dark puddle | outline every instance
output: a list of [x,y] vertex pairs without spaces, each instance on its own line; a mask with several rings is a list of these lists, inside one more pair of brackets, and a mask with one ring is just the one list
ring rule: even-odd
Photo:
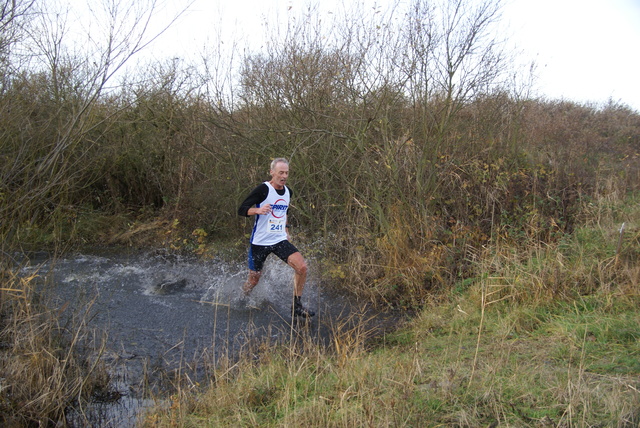
[[111,381],[109,390],[97,396],[87,409],[78,409],[68,416],[72,425],[83,426],[88,422],[93,426],[133,427],[144,409],[154,404],[148,393],[156,397],[165,397],[173,391],[177,373],[195,385],[205,379],[220,357],[233,358],[258,341],[285,342],[310,339],[322,346],[329,344],[332,333],[337,329],[359,328],[372,337],[394,327],[400,319],[396,316],[373,311],[344,296],[324,291],[311,277],[306,286],[303,301],[317,312],[310,322],[292,320],[290,312],[292,293],[292,270],[275,258],[268,261],[260,283],[248,299],[241,298],[240,290],[246,275],[245,267],[155,252],[149,253],[91,253],[53,259],[41,255],[31,260],[24,269],[25,274],[37,273],[42,280],[52,305],[63,309],[62,316],[85,319],[88,327],[96,330],[96,343],[101,336],[105,342],[100,357],[108,367]]

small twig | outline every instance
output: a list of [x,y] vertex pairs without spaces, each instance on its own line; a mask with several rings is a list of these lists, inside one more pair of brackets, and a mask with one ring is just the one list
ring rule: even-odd
[[473,362],[468,384],[468,389],[471,385],[475,372],[477,364],[478,357],[481,338],[485,312],[486,302],[486,282],[482,288],[481,305],[481,314],[480,323],[478,329],[478,333],[476,345]]
[[616,251],[615,259],[615,263],[617,266],[619,260],[619,256],[623,240],[624,231],[625,231],[626,222],[623,222],[620,229],[619,230],[619,236]]
[[228,307],[231,305],[229,304],[221,303],[212,301],[200,300],[193,300],[193,299],[190,301],[203,304],[208,304],[214,306],[223,306]]
[[184,344],[184,340],[181,340],[181,341],[174,345],[163,354],[163,356],[172,351],[172,350],[177,348]]
[[620,252],[620,251],[623,239],[624,232],[625,230],[626,222],[623,222],[619,231],[619,237],[616,252],[616,257]]

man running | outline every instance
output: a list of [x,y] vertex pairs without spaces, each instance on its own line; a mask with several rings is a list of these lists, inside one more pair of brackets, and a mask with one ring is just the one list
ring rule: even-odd
[[249,276],[243,287],[244,294],[249,295],[260,279],[264,263],[269,254],[273,253],[294,269],[294,302],[292,308],[292,315],[310,318],[316,314],[302,305],[301,298],[306,281],[307,271],[306,261],[298,250],[289,240],[289,226],[287,222],[287,213],[292,192],[286,185],[289,172],[289,164],[286,158],[276,158],[271,162],[270,169],[271,180],[258,185],[249,195],[240,206],[238,210],[239,215],[248,217],[254,215],[256,216],[251,236],[249,254]]

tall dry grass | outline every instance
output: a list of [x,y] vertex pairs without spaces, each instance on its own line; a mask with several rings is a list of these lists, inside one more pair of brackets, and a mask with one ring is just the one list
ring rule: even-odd
[[[304,352],[291,353],[289,348],[273,347],[264,351],[260,360],[244,359],[230,367],[221,367],[214,381],[201,392],[194,390],[181,396],[174,395],[167,406],[160,407],[146,416],[142,426],[286,426],[325,427],[370,426],[380,427],[417,426],[559,426],[591,426],[595,424],[630,426],[638,423],[637,407],[640,402],[637,379],[637,357],[631,367],[620,373],[616,367],[604,367],[601,361],[617,359],[617,364],[625,365],[624,353],[637,347],[584,329],[581,318],[567,320],[559,315],[540,322],[525,333],[521,328],[517,335],[507,327],[513,322],[511,314],[489,311],[485,316],[484,330],[476,347],[479,312],[465,302],[460,302],[467,310],[457,311],[454,306],[440,307],[423,313],[410,328],[390,336],[374,350],[353,352],[347,359],[317,347],[306,347]],[[602,310],[592,315],[605,319],[608,311]],[[611,321],[605,320],[601,325],[606,329]],[[620,348],[618,352],[610,352],[611,346]]]
[[[464,289],[455,291],[438,303],[427,305],[405,328],[371,341],[363,324],[356,319],[334,322],[333,346],[323,347],[313,343],[266,344],[260,351],[217,368],[211,383],[202,390],[174,397],[169,405],[159,407],[145,418],[143,426],[301,426],[305,427],[492,426],[608,426],[631,427],[640,423],[640,383],[640,317],[637,310],[640,293],[639,277],[638,196],[606,193],[582,206],[585,222],[554,243],[511,247],[513,241],[492,243],[475,263],[474,269],[487,271]],[[624,220],[630,227],[618,247],[619,226]]]
[[65,425],[69,410],[74,409],[76,420],[83,420],[83,408],[93,394],[108,389],[109,378],[100,359],[104,346],[103,337],[91,331],[86,324],[92,310],[91,305],[74,313],[73,317],[69,319],[69,307],[47,307],[47,303],[37,289],[37,274],[24,276],[5,265],[1,272],[2,284],[0,289],[0,422],[6,426],[48,426]]
[[588,198],[582,202],[579,215],[585,222],[575,226],[573,231],[552,242],[529,242],[524,246],[511,246],[499,244],[491,247],[492,252],[486,253],[480,269],[484,283],[499,296],[521,302],[547,302],[558,299],[574,299],[583,295],[614,292],[626,294],[625,288],[635,289],[638,284],[638,256],[640,211],[638,209],[636,193],[627,194],[609,179],[606,192],[596,194],[594,198]]

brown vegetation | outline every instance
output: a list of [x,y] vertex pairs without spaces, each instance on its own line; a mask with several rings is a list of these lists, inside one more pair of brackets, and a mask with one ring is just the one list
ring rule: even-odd
[[[295,204],[292,214],[299,242],[322,242],[323,277],[334,286],[348,288],[362,298],[396,307],[426,305],[499,270],[486,260],[505,260],[502,248],[543,248],[540,244],[558,244],[585,219],[590,202],[611,193],[626,194],[637,190],[640,183],[640,114],[622,104],[588,105],[523,96],[523,89],[508,83],[509,59],[492,29],[499,18],[499,2],[443,2],[438,8],[417,0],[405,11],[400,24],[387,13],[343,15],[324,28],[311,11],[304,20],[291,23],[281,40],[277,36],[259,52],[248,52],[227,68],[238,72],[225,74],[218,58],[205,58],[202,64],[184,64],[180,59],[142,67],[112,88],[115,74],[146,41],[144,33],[124,32],[124,40],[87,55],[66,48],[55,25],[28,29],[32,1],[0,1],[0,238],[3,252],[51,247],[58,250],[85,243],[130,242],[150,232],[168,246],[189,240],[202,252],[203,241],[241,240],[247,224],[235,214],[237,205],[252,186],[265,178],[271,157],[290,157]],[[568,283],[546,270],[538,292],[550,296],[589,292],[599,287],[585,274]],[[35,366],[49,368],[44,379],[65,375],[71,357],[48,353],[38,348],[21,354],[43,361]],[[3,317],[3,332],[15,339],[21,328],[38,329],[41,323],[26,315]],[[8,292],[26,310],[29,298],[13,291],[12,279],[3,284],[3,306]],[[34,53],[32,62],[18,61],[14,48],[27,45]],[[75,395],[85,385],[73,383],[69,390]],[[43,408],[42,413],[60,412],[60,408]],[[50,405],[37,400],[23,404]]]
[[103,344],[102,338],[91,331],[86,324],[92,309],[91,304],[64,322],[60,319],[65,307],[48,309],[46,302],[37,290],[37,273],[30,276],[19,276],[15,270],[3,265],[0,274],[2,285],[0,292],[0,422],[4,426],[48,426],[65,421],[72,405],[81,416],[83,407],[92,395],[107,390],[109,378],[100,360]]
[[[423,303],[448,284],[473,276],[468,264],[487,241],[550,242],[573,228],[578,206],[601,191],[602,182],[614,180],[616,188],[631,190],[639,183],[640,115],[617,103],[599,106],[521,98],[516,88],[503,84],[508,59],[490,32],[498,17],[498,5],[488,1],[476,10],[463,2],[463,9],[432,9],[418,2],[408,13],[410,25],[394,28],[390,17],[362,21],[357,32],[349,31],[349,19],[335,22],[329,38],[323,28],[292,24],[282,40],[275,39],[261,52],[243,57],[237,82],[231,94],[216,75],[199,72],[177,60],[139,70],[147,79],[105,92],[102,85],[87,85],[87,74],[77,74],[72,66],[83,58],[65,57],[46,71],[26,69],[4,75],[0,101],[3,158],[0,197],[1,236],[8,247],[108,240],[107,234],[133,235],[142,228],[136,221],[178,220],[186,232],[201,228],[210,240],[237,239],[246,228],[233,209],[251,186],[264,178],[269,158],[283,155],[291,158],[296,202],[294,216],[301,232],[327,240],[325,255],[329,266],[364,297],[391,303]],[[440,15],[451,25],[436,24]]]

